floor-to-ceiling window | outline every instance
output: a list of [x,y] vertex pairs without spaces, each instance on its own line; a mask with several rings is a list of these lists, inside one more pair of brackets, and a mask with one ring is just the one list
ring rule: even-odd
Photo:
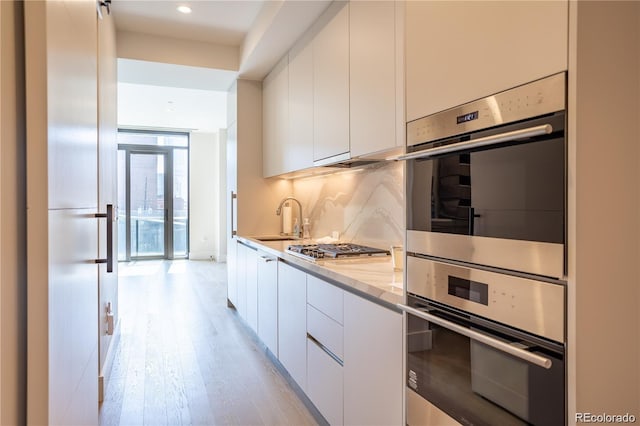
[[189,250],[188,232],[189,222],[189,133],[130,130],[120,130],[118,134],[118,199],[119,241],[118,256],[119,260],[187,258]]

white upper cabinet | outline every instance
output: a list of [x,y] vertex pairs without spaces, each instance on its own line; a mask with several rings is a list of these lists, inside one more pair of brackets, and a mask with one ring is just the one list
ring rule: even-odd
[[350,149],[349,138],[349,4],[341,1],[335,1],[321,17],[317,23],[321,29],[312,42],[313,50],[313,92],[314,128],[313,159],[316,161],[342,154],[348,155]]
[[265,79],[263,83],[263,176],[268,177],[287,172],[285,163],[289,142],[289,79],[288,56],[286,56],[279,62]]
[[349,16],[350,20],[350,78],[349,82],[350,104],[350,150],[352,158],[392,148],[403,141],[396,141],[396,110],[399,106],[396,97],[396,25],[394,1],[355,1],[350,4]]
[[458,1],[446,2],[426,1],[406,2],[406,99],[407,121],[411,121],[476,99],[568,69],[568,0],[543,1],[494,2],[490,1]]
[[314,118],[313,101],[313,61],[312,34],[310,32],[295,44],[289,53],[289,142],[284,157],[284,173],[308,168],[313,166],[313,122]]

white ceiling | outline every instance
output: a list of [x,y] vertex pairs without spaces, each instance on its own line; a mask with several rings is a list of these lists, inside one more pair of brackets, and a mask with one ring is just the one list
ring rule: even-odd
[[[187,0],[183,1],[163,0],[113,0],[111,8],[117,30],[232,47],[237,49],[240,62],[238,71],[229,71],[132,59],[118,58],[119,101],[118,120],[120,126],[191,128],[210,132],[226,126],[226,110],[225,93],[237,77],[261,80],[292,45],[327,7],[332,0]],[[182,14],[176,10],[179,5],[191,6],[192,14]]]
[[[113,0],[112,9],[117,29],[154,35],[169,36],[187,40],[201,41],[233,46],[240,46],[257,17],[265,2],[261,0],[193,0],[180,1],[164,0],[153,1],[147,0]],[[192,10],[192,14],[182,14],[175,9],[181,5],[188,5]]]

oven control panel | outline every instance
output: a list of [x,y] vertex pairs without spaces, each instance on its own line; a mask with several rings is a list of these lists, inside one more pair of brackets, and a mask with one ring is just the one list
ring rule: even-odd
[[500,93],[409,122],[407,126],[407,144],[411,146],[454,136],[495,126],[514,122],[529,118],[564,110],[566,101],[565,88],[565,73],[559,73],[552,76],[504,91]]
[[560,342],[565,342],[565,286],[546,282],[449,264],[412,256],[407,256],[407,291],[414,294],[487,318]]

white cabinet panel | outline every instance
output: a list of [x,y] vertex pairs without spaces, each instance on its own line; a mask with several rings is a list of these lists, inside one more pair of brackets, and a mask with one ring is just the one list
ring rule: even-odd
[[262,341],[277,358],[278,355],[278,282],[277,259],[258,251],[258,336]]
[[306,391],[307,362],[306,345],[306,310],[307,306],[306,299],[306,273],[281,262],[278,262],[278,358],[285,368],[302,389]]
[[237,240],[233,239],[228,239],[227,258],[227,300],[237,307],[238,298],[237,259]]
[[344,291],[338,287],[316,277],[309,275],[307,279],[307,302],[340,324],[343,324],[343,295]]
[[314,160],[319,160],[336,155],[349,152],[349,7],[348,3],[337,1],[332,4],[318,21],[318,25],[326,24],[319,32],[313,41],[314,117]]
[[27,339],[29,354],[26,364],[29,374],[26,380],[27,424],[98,424],[98,266],[94,261],[98,256],[98,220],[93,216],[97,212],[98,192],[98,114],[97,23],[95,2],[57,1],[55,2],[24,2],[27,153],[27,294],[29,305],[27,324]]
[[[97,258],[97,219],[92,217],[93,210],[64,210],[49,211],[49,281],[43,283],[42,293],[48,296],[48,319],[42,318],[42,324],[48,327],[48,349],[36,356],[49,357],[49,424],[88,424],[97,423],[98,380],[98,318],[96,310],[98,298],[97,274],[99,266],[91,262]],[[88,412],[83,409],[87,406],[96,408]]]
[[344,356],[343,349],[343,327],[332,319],[310,305],[307,305],[307,332],[311,336],[335,355],[342,360]]
[[235,305],[237,311],[241,318],[246,320],[247,316],[247,271],[245,266],[248,248],[244,245],[240,243],[237,243],[237,256],[236,260],[237,280],[237,302]]
[[285,170],[287,172],[313,167],[313,139],[314,135],[313,84],[313,50],[310,36],[305,36],[294,45],[289,53],[289,139],[286,151],[284,154]]
[[286,172],[285,157],[288,149],[289,141],[289,85],[288,56],[286,56],[279,62],[265,79],[263,83],[263,176],[268,177]]
[[246,298],[247,302],[246,307],[246,321],[252,330],[257,333],[258,329],[258,282],[257,267],[258,258],[257,251],[247,247],[245,247],[245,262],[244,266],[246,270]]
[[401,425],[403,409],[402,403],[403,387],[402,315],[350,293],[345,293],[344,300],[344,423],[350,425]]
[[330,425],[343,425],[343,367],[336,361],[326,353],[315,343],[310,338],[307,342],[308,362],[308,377],[307,394],[313,403]]
[[487,1],[406,2],[406,91],[407,121],[411,121],[485,96],[553,74],[567,69],[568,53],[568,0],[534,1],[500,2]]
[[46,108],[50,125],[47,130],[48,144],[48,188],[50,209],[69,208],[97,208],[97,175],[96,170],[97,160],[97,28],[94,10],[91,17],[87,12],[91,5],[86,3],[82,6],[69,2],[63,2],[57,7],[47,6],[48,20],[47,33],[47,85],[45,91],[39,94],[41,101]]
[[385,150],[396,146],[396,109],[398,105],[396,98],[396,77],[395,5],[394,1],[356,1],[350,3],[349,15],[350,19],[350,78],[349,82],[350,104],[350,150],[353,157]]

